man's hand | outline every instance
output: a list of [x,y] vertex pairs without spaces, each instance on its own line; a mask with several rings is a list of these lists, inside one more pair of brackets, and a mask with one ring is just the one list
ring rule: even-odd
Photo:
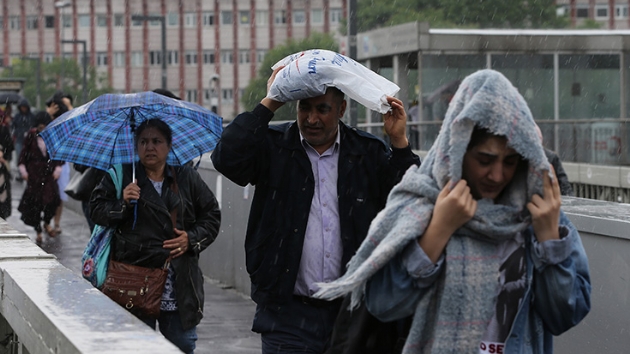
[[[271,99],[267,97],[266,97],[262,99],[261,104],[263,105],[273,112],[274,112],[282,106],[285,104],[282,102],[276,101]],[[271,86],[275,79],[277,74],[284,66],[280,66],[274,70],[267,82],[267,94],[269,91]]]
[[56,103],[52,102],[49,107],[48,105],[46,108],[46,111],[49,115],[50,117],[54,117],[54,115],[59,111],[59,107]]
[[406,134],[407,115],[404,108],[402,101],[393,97],[387,96],[387,100],[392,109],[383,115],[385,133],[389,136],[392,146],[396,148],[406,148],[409,144]]
[[526,205],[532,217],[532,224],[534,229],[534,233],[539,243],[541,243],[547,240],[559,239],[559,221],[561,202],[561,195],[559,185],[552,165],[550,172],[544,172],[543,177],[543,197],[536,194],[532,197],[531,202]]

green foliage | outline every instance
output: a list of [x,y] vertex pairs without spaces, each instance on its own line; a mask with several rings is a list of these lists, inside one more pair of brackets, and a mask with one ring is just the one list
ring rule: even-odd
[[464,26],[476,25],[482,28],[543,28],[556,27],[563,22],[556,14],[555,0],[444,0],[440,3],[444,11],[445,19]]
[[601,26],[602,25],[598,22],[592,19],[587,19],[577,28],[586,29],[599,29]]
[[[467,28],[486,28],[490,27],[499,28],[559,28],[568,26],[568,19],[556,16],[556,7],[553,0],[395,0],[391,1],[373,0],[358,0],[357,9],[357,31],[362,32],[381,27],[385,27],[414,21],[423,22],[429,22],[432,28],[450,28],[454,27]],[[347,32],[347,19],[344,19],[340,28],[340,33],[345,36]]]
[[[73,59],[64,59],[56,58],[50,63],[41,62],[39,79],[40,77],[41,107],[35,107],[38,109],[43,109],[44,102],[57,91],[57,84],[63,74],[63,90],[73,96],[74,107],[76,107],[87,102],[82,102],[82,92],[83,68]],[[0,77],[14,77],[25,78],[23,93],[30,105],[34,107],[36,103],[37,91],[37,61],[28,59],[14,59],[11,68],[6,68],[0,73]],[[106,75],[102,74],[98,74],[95,67],[88,66],[87,76],[88,101],[89,101],[105,93],[113,92],[113,89],[107,85]]]
[[[325,49],[338,51],[338,45],[335,39],[331,35],[319,33],[314,33],[309,37],[299,41],[293,40],[288,40],[285,44],[277,46],[266,54],[258,72],[258,76],[250,81],[249,85],[245,88],[242,100],[245,109],[250,111],[266,96],[267,90],[267,81],[273,72],[271,68],[274,64],[290,54],[310,49]],[[296,102],[289,102],[275,112],[273,120],[279,120],[283,121],[290,120],[295,120],[297,112],[296,107]]]

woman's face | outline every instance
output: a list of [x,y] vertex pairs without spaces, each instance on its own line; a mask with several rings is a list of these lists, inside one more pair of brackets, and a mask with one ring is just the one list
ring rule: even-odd
[[520,159],[520,155],[513,149],[507,146],[507,141],[504,137],[490,136],[484,142],[479,144],[467,151],[464,157],[462,177],[466,180],[471,189],[471,193],[475,199],[487,198],[492,200],[496,199],[511,181],[518,167]]
[[137,145],[138,154],[141,162],[145,167],[158,167],[166,163],[166,159],[171,147],[164,135],[156,128],[152,127],[145,128],[138,138]]

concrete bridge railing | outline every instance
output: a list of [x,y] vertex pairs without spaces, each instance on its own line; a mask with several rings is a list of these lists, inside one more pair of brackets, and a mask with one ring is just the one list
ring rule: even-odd
[[64,354],[83,353],[182,353],[159,333],[154,331],[104,295],[81,277],[60,264],[53,255],[47,254],[32,242],[29,237],[16,231],[4,220],[0,219],[0,353]]

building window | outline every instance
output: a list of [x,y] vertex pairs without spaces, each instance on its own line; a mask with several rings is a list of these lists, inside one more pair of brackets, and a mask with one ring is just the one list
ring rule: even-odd
[[264,50],[258,50],[257,53],[257,62],[261,64],[264,59],[266,54],[266,51]]
[[169,51],[168,54],[168,64],[171,65],[175,65],[179,64],[179,52],[177,51]]
[[88,15],[79,15],[78,18],[78,23],[79,27],[89,28],[90,26],[90,16]]
[[233,100],[233,89],[222,89],[222,99],[226,102],[232,102]]
[[619,19],[628,17],[628,6],[626,5],[617,5],[615,8],[615,17]]
[[149,54],[149,64],[152,65],[161,65],[162,63],[162,55],[161,51],[150,51]]
[[185,64],[188,65],[192,65],[197,64],[198,60],[196,51],[186,51],[185,54]]
[[330,22],[333,23],[338,23],[341,21],[342,17],[342,9],[340,8],[331,8],[330,11]]
[[323,13],[322,9],[313,9],[311,12],[311,22],[314,24],[322,24],[323,22]]
[[186,90],[186,101],[193,102],[197,102],[198,95],[198,91],[196,90]]
[[205,12],[202,14],[203,24],[205,26],[213,26],[215,23],[214,13],[212,12]]
[[45,16],[44,18],[44,22],[45,28],[54,28],[55,26],[55,17],[53,16]]
[[221,11],[221,18],[222,22],[220,22],[224,25],[231,25],[233,22],[232,14],[233,15],[231,11]]
[[233,55],[232,51],[228,51],[226,50],[221,52],[221,62],[224,63],[233,63]]
[[44,53],[43,57],[42,59],[44,63],[51,63],[53,62],[55,57],[54,53]]
[[264,10],[257,10],[255,16],[255,24],[258,26],[266,26],[268,23],[268,11]]
[[293,23],[296,24],[305,24],[306,20],[305,13],[303,10],[297,10],[293,12]]
[[[154,27],[162,26],[161,25],[161,21],[159,20],[150,20],[149,22],[148,20],[149,26]],[[161,18],[161,14],[153,13],[148,15],[151,16],[160,16]]]
[[18,16],[10,16],[9,19],[9,28],[12,30],[20,30],[21,28],[21,24],[20,17]]
[[114,57],[114,61],[113,63],[115,67],[124,67],[125,65],[125,53],[123,52],[116,52],[112,54],[115,56]]
[[239,52],[239,63],[242,64],[250,63],[250,54],[248,50],[242,50],[240,51]]
[[274,23],[277,24],[285,24],[287,23],[286,12],[285,10],[276,10],[278,11],[274,11]]
[[598,19],[608,19],[608,6],[601,6],[601,5],[595,7],[595,18]]
[[239,23],[242,24],[249,24],[250,22],[250,11],[239,11]]
[[140,20],[133,20],[132,18],[131,22],[131,26],[134,27],[141,27],[144,23],[144,21]]
[[38,17],[36,16],[27,16],[26,19],[26,28],[29,29],[37,29],[38,27]]
[[172,27],[180,25],[179,24],[179,18],[177,13],[168,13],[167,18],[167,25]]
[[107,16],[105,15],[97,15],[96,21],[96,25],[99,27],[106,27],[107,25]]
[[195,13],[185,13],[184,16],[184,26],[190,28],[196,27],[197,25],[197,14]]
[[67,28],[71,28],[72,26],[72,16],[70,15],[63,15],[62,17],[63,27]]
[[107,66],[108,64],[108,57],[106,52],[98,52],[96,55],[96,65],[99,66]]
[[121,14],[115,14],[114,17],[114,26],[117,27],[123,27],[124,25],[124,16]]
[[143,65],[143,53],[141,52],[132,52],[131,55],[131,66],[134,67],[142,67]]
[[214,64],[215,62],[215,58],[214,51],[207,50],[203,52],[203,63],[206,64]]

